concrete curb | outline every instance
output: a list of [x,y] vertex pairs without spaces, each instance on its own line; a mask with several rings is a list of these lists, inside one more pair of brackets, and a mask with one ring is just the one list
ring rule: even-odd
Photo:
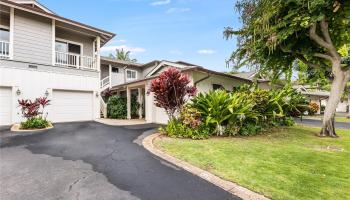
[[245,188],[234,183],[229,181],[224,180],[215,175],[208,172],[192,165],[188,163],[171,156],[156,148],[153,143],[154,140],[162,134],[156,133],[145,138],[142,142],[143,146],[149,151],[153,154],[191,173],[202,178],[215,185],[234,195],[239,197],[245,200],[269,200],[268,198],[262,195]]
[[54,127],[50,122],[50,126],[46,128],[40,129],[20,129],[20,124],[15,124],[11,127],[10,131],[11,129],[11,132],[19,132],[17,133],[24,132],[22,133],[29,132],[35,132],[39,131],[48,130],[54,128]]

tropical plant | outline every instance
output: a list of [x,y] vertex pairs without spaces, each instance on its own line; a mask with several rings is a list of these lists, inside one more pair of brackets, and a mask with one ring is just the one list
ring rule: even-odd
[[131,116],[133,117],[138,116],[138,112],[140,107],[140,104],[137,99],[137,95],[132,95],[131,98]]
[[19,105],[21,108],[22,116],[27,119],[26,120],[25,122],[22,122],[20,128],[23,129],[39,129],[48,127],[51,123],[46,120],[47,112],[45,117],[43,117],[44,111],[46,106],[50,105],[50,100],[49,100],[45,97],[41,97],[39,98],[38,98],[34,101],[27,99],[18,100]]
[[331,88],[331,93],[327,104],[323,121],[323,127],[320,134],[322,136],[336,137],[334,122],[335,112],[346,84],[350,79],[350,63],[347,55],[345,55],[346,49],[349,49],[350,39],[350,0],[344,0],[246,0],[238,0],[236,7],[240,14],[243,25],[239,30],[234,30],[229,27],[225,29],[224,34],[227,39],[231,38],[234,35],[238,37],[238,49],[231,55],[231,60],[236,68],[243,66],[257,68],[260,72],[269,74],[272,73],[272,78],[276,79],[284,73],[291,74],[296,62],[301,60],[307,67],[308,71],[328,79],[332,83]]
[[49,122],[45,119],[41,117],[37,117],[39,118],[31,118],[25,121],[26,122],[21,122],[20,127],[20,129],[28,130],[29,129],[42,129],[46,128],[50,126],[50,122]]
[[195,128],[193,128],[185,124],[184,124],[179,120],[175,118],[172,118],[165,127],[159,130],[170,137],[185,138],[189,138],[198,140],[201,139],[206,139],[210,137],[212,132],[212,130],[207,126],[203,123],[199,125]]
[[313,102],[312,101],[309,105],[309,109],[308,112],[309,110],[309,115],[315,115],[318,111],[320,108],[320,107],[317,103]]
[[123,49],[116,49],[116,54],[115,56],[111,54],[110,53],[109,57],[114,58],[120,60],[131,62],[132,62],[136,63],[137,61],[137,59],[134,59],[130,58],[131,51],[130,53],[130,51],[126,51],[122,48]]
[[119,96],[113,96],[111,97],[110,97],[107,103],[107,114],[108,118],[117,119],[126,119],[127,117],[127,106],[126,99]]
[[188,99],[196,94],[196,88],[189,85],[190,84],[190,80],[188,76],[182,73],[177,69],[171,67],[165,71],[160,74],[158,78],[152,80],[150,88],[148,93],[152,92],[154,94],[155,104],[157,107],[164,108],[166,112],[169,117],[169,119],[173,119],[176,112],[180,111],[183,106],[187,101]]

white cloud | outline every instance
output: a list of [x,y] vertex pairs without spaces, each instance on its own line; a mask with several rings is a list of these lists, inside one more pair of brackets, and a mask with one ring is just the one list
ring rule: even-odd
[[171,0],[158,0],[160,1],[155,1],[151,3],[149,4],[153,6],[158,6],[170,4],[171,2]]
[[182,55],[183,54],[182,51],[178,50],[172,50],[171,49],[170,54],[178,55]]
[[115,49],[124,49],[125,51],[129,51],[133,54],[139,53],[143,53],[146,52],[146,49],[139,47],[132,47],[125,45],[113,45],[111,46],[106,46],[101,48],[101,51],[104,53],[113,53],[117,50]]
[[207,55],[213,54],[216,52],[214,50],[208,49],[201,49],[203,50],[198,50],[197,52],[198,54]]
[[171,8],[166,11],[167,14],[178,13],[182,13],[191,11],[191,9],[189,8],[177,8],[173,7],[175,8]]

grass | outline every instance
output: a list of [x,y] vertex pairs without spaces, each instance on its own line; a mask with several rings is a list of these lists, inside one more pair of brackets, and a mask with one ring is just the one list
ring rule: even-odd
[[329,138],[321,138],[314,136],[320,129],[302,126],[293,127],[275,130],[270,133],[264,135],[252,137],[230,138],[216,138],[199,141],[182,139],[164,138],[155,142],[155,144],[166,152],[176,157],[215,174],[221,177],[253,190],[273,199],[293,199],[297,200],[302,199],[349,199],[350,195],[350,130],[338,130],[337,132],[340,137],[335,139]]
[[[335,117],[335,121],[337,122],[341,122],[350,123],[350,118],[344,117]],[[323,116],[305,116],[302,118],[307,119],[322,120],[323,118]]]

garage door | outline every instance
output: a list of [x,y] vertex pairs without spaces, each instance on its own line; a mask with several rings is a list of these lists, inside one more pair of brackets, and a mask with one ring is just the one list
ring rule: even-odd
[[51,114],[53,122],[63,122],[82,121],[86,121],[93,120],[93,92],[81,92],[73,91],[53,90],[53,96],[51,104],[53,108]]
[[10,88],[6,88],[0,87],[0,126],[3,125],[10,125],[12,122],[12,108],[11,110],[12,104],[12,89]]

